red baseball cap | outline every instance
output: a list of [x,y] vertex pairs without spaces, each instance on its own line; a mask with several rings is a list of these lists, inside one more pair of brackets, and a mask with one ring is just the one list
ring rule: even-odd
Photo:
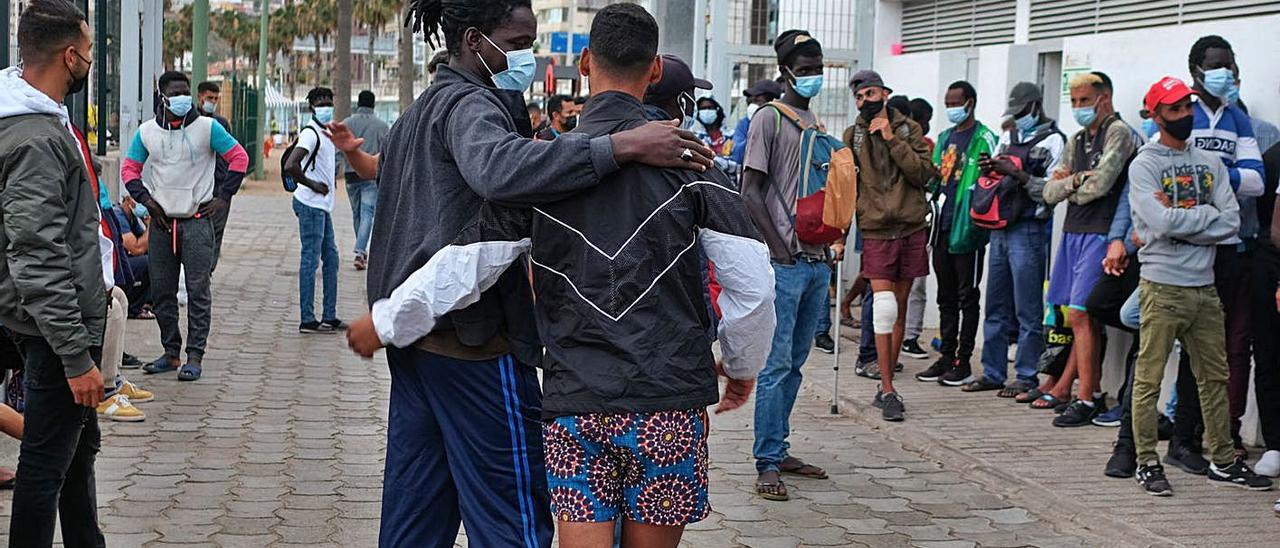
[[1166,76],[1151,86],[1145,96],[1144,105],[1146,110],[1153,113],[1158,105],[1171,105],[1195,93],[1180,80],[1170,76]]

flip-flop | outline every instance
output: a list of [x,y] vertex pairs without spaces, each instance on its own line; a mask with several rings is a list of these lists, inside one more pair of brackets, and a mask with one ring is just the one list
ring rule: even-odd
[[1049,410],[1068,402],[1064,402],[1052,394],[1046,393],[1039,398],[1030,402],[1029,407],[1033,409],[1038,409]]
[[1022,404],[1029,404],[1033,401],[1040,398],[1045,394],[1037,388],[1032,388],[1015,396],[1015,402]]
[[179,368],[173,365],[169,360],[167,356],[161,356],[161,357],[143,366],[142,369],[143,373],[149,375],[171,372]]
[[201,376],[202,370],[199,366],[188,363],[182,365],[178,373],[177,377],[179,381],[193,381],[198,380]]
[[795,457],[787,457],[779,464],[780,472],[782,473],[816,479],[827,479],[828,475],[823,469],[806,463]]
[[1024,387],[1017,385],[1007,386],[996,395],[1001,398],[1014,398],[1025,392]]
[[[756,492],[763,499],[771,501],[786,501],[790,498],[785,485],[778,472],[778,482],[763,482],[758,479],[756,483]],[[771,492],[770,490],[776,488],[779,492]]]

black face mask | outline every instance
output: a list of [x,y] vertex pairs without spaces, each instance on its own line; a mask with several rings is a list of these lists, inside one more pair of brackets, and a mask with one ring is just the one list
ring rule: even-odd
[[869,121],[874,117],[880,113],[884,106],[884,101],[865,101],[859,109],[859,113],[864,121]]
[[85,61],[90,66],[86,70],[83,76],[76,77],[72,71],[73,80],[67,92],[67,95],[77,94],[85,89],[92,67],[92,63],[85,59],[77,52],[75,52],[76,56]]
[[565,118],[562,124],[566,131],[571,131],[575,129],[578,123],[578,116],[575,115],[571,117]]
[[1179,141],[1184,141],[1188,139],[1192,131],[1193,127],[1194,115],[1188,115],[1184,117],[1174,120],[1163,119],[1164,123],[1163,131],[1167,132],[1170,137]]

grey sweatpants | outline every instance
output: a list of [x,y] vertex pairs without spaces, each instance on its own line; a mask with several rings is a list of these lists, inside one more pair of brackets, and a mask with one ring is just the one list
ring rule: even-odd
[[904,340],[916,339],[922,334],[924,318],[927,302],[926,276],[915,279],[908,297]]
[[167,357],[181,357],[183,340],[179,325],[179,314],[177,297],[180,269],[185,270],[185,278],[188,295],[188,336],[186,348],[187,362],[199,366],[202,362],[210,326],[211,298],[210,276],[216,255],[214,225],[210,219],[202,218],[179,219],[162,228],[152,217],[148,253],[154,311],[160,329],[161,341]]

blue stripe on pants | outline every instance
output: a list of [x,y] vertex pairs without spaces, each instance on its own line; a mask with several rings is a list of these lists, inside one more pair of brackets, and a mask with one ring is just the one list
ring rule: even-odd
[[448,547],[454,544],[460,523],[466,526],[469,545],[479,547],[549,547],[553,532],[543,459],[540,416],[541,394],[534,368],[505,357],[481,361],[457,360],[413,348],[387,350],[392,382],[380,538],[381,547]]

